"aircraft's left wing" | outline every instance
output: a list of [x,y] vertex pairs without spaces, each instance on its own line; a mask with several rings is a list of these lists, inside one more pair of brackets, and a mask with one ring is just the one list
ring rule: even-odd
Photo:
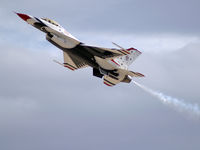
[[64,63],[63,62],[64,66],[65,67],[66,67],[72,70],[74,70],[82,68],[89,66],[72,55],[68,54],[68,53],[63,51]]
[[75,57],[71,55],[66,52],[63,51],[64,63],[61,63],[55,60],[53,61],[69,69],[74,71],[75,70],[89,66]]

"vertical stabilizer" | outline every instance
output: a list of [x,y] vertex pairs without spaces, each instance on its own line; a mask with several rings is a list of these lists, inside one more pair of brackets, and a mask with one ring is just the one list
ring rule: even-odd
[[129,52],[129,54],[122,56],[119,58],[114,59],[120,64],[126,67],[123,68],[128,68],[128,66],[132,64],[141,53],[140,51],[134,48],[132,48],[126,49],[113,42],[114,45],[120,48],[120,50],[127,51],[128,54]]
[[134,61],[135,61],[138,56],[141,55],[141,52],[134,48],[130,48],[127,50],[131,53],[130,54],[123,56],[122,55],[122,59],[127,66],[131,65],[133,62]]

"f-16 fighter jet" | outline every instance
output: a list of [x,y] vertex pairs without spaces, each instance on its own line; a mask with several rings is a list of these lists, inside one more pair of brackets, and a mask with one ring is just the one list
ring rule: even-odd
[[113,86],[121,82],[130,83],[133,77],[144,77],[144,75],[140,73],[131,71],[128,70],[128,66],[142,53],[134,48],[125,49],[118,45],[114,43],[113,44],[119,48],[115,49],[96,47],[87,45],[83,43],[73,36],[68,32],[59,24],[55,21],[47,18],[37,18],[26,14],[16,13],[19,17],[36,28],[40,30],[46,34],[46,39],[51,43],[63,51],[64,63],[56,62],[61,65],[73,71],[82,68],[89,66],[93,68],[93,76],[100,77],[98,78],[103,78],[103,83],[108,86]]

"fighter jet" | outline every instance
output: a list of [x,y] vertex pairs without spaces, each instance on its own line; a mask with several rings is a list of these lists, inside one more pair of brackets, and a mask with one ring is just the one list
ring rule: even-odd
[[98,78],[103,78],[103,83],[108,86],[113,86],[121,82],[130,83],[133,77],[144,77],[144,75],[140,73],[131,71],[128,70],[128,66],[142,53],[140,51],[134,48],[126,49],[114,43],[113,44],[118,47],[118,49],[114,48],[106,48],[98,47],[87,45],[77,39],[68,32],[59,24],[55,21],[47,18],[39,18],[24,14],[16,13],[18,16],[29,24],[38,29],[46,34],[46,40],[48,41],[63,51],[64,63],[61,63],[55,60],[55,62],[73,71],[82,68],[89,66],[93,68],[93,76],[100,77]]

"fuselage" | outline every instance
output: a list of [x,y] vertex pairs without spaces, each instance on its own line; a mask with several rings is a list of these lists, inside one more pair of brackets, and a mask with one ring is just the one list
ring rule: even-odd
[[77,39],[65,30],[64,28],[54,21],[46,18],[40,18],[32,17],[32,18],[27,20],[27,22],[36,28],[40,30],[45,33],[46,33],[46,39],[52,44],[58,48],[69,53],[78,59],[83,61],[90,66],[96,68],[98,68],[99,65],[96,62],[92,54],[82,49],[85,48],[81,46],[82,43]]
[[31,17],[31,19],[28,19],[27,22],[36,28],[40,30],[45,33],[46,33],[46,37],[47,41],[48,41],[54,45],[58,48],[69,53],[78,59],[84,62],[88,65],[92,67],[97,69],[101,68],[108,71],[109,69],[110,71],[114,70],[119,67],[121,68],[122,66],[114,60],[100,60],[102,59],[98,57],[94,57],[94,56],[98,56],[98,51],[91,47],[85,47],[83,43],[81,43],[78,39],[73,36],[68,32],[60,25],[56,22],[52,20],[45,18],[41,18]]

